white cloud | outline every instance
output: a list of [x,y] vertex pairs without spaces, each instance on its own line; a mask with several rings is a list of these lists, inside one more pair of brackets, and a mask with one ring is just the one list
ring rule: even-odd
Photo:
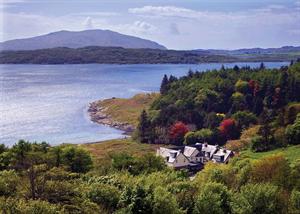
[[138,8],[132,8],[128,9],[128,13],[100,12],[89,12],[73,13],[62,16],[52,16],[21,13],[5,13],[4,35],[5,40],[10,39],[34,36],[60,30],[73,30],[75,31],[92,28],[97,29],[108,29],[122,33],[141,37],[153,40],[163,44],[170,48],[181,49],[208,48],[229,48],[252,47],[257,46],[266,47],[288,45],[300,45],[299,31],[300,27],[300,14],[296,7],[292,8],[284,7],[281,5],[270,5],[262,8],[232,12],[220,12],[196,10],[181,7],[169,6],[146,6]]
[[94,28],[93,21],[91,17],[87,17],[84,22],[83,24],[85,29],[93,29]]
[[190,18],[196,16],[198,12],[195,11],[190,9],[180,7],[170,6],[143,6],[145,7],[137,8],[129,8],[128,11],[129,13],[142,15],[146,15],[165,16],[174,16],[185,17]]

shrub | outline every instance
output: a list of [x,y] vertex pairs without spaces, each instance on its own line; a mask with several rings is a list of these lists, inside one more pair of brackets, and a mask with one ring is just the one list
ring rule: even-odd
[[8,170],[10,171],[5,170],[4,171],[0,171],[0,196],[11,196],[15,195],[17,188],[18,183],[20,178],[18,176],[14,170]]
[[298,114],[296,119],[294,123],[294,124],[287,126],[286,131],[287,140],[289,144],[300,144],[300,114]]
[[194,212],[196,214],[208,213],[221,214],[231,213],[230,198],[230,194],[227,188],[223,184],[217,183],[207,183],[200,192],[199,196],[196,198]]
[[279,192],[277,187],[270,184],[247,184],[241,187],[241,192],[234,195],[232,205],[233,213],[242,214],[255,213],[274,214],[278,213],[278,214],[283,212],[282,202],[279,199]]
[[115,187],[107,184],[94,184],[90,187],[91,189],[87,194],[88,197],[91,201],[96,203],[102,207],[111,211],[116,209],[117,207],[120,195],[119,189]]

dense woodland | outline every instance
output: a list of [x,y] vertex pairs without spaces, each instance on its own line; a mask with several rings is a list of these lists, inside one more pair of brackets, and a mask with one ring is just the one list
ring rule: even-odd
[[[46,143],[32,143],[21,140],[10,148],[0,145],[0,208],[2,213],[48,214],[57,213],[115,213],[122,214],[151,213],[156,214],[177,213],[198,214],[202,213],[221,214],[254,214],[261,213],[272,214],[281,213],[300,214],[300,156],[292,161],[281,154],[276,154],[255,160],[237,155],[227,164],[219,164],[209,163],[191,179],[185,170],[177,171],[167,167],[162,159],[150,152],[145,155],[132,154],[127,151],[113,150],[106,159],[99,161],[81,146],[71,145],[50,146]],[[162,82],[160,97],[155,100],[150,109],[142,113],[136,138],[144,143],[192,144],[196,142],[205,142],[222,144],[231,139],[238,139],[241,132],[253,126],[258,127],[258,131],[253,135],[249,149],[257,153],[279,147],[289,147],[300,142],[300,119],[298,102],[300,101],[300,62],[278,69],[266,69],[263,64],[258,69],[243,68],[223,69],[203,73],[190,71],[188,75],[179,79],[165,76]],[[135,143],[131,146],[143,145]]]
[[141,142],[148,143],[160,143],[180,145],[184,143],[191,144],[198,142],[207,142],[213,144],[223,145],[229,140],[239,139],[242,131],[253,125],[259,125],[259,129],[255,136],[253,136],[251,147],[254,151],[264,151],[285,146],[289,144],[296,144],[300,143],[299,129],[300,115],[296,116],[300,111],[300,63],[299,60],[295,63],[293,61],[289,67],[285,66],[278,69],[266,69],[263,63],[257,68],[244,67],[240,68],[236,65],[233,69],[228,69],[223,67],[219,70],[200,72],[189,71],[188,75],[180,78],[164,76],[161,85],[161,96],[155,100],[148,112],[144,111],[141,116],[138,131],[138,137]]

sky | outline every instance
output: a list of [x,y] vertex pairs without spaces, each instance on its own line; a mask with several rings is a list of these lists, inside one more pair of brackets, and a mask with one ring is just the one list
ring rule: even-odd
[[231,49],[261,47],[279,47],[289,45],[300,46],[300,0],[0,0],[0,22],[1,26],[0,41],[37,36],[60,30],[78,31],[92,29],[106,29],[155,41],[171,49]]

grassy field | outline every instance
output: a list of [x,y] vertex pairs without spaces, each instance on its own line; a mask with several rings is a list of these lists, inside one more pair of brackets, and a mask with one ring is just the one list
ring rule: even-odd
[[138,94],[133,97],[129,99],[115,98],[107,99],[99,102],[99,105],[103,106],[106,110],[103,112],[108,115],[115,121],[121,122],[128,123],[132,125],[137,126],[138,122],[138,119],[143,109],[147,110],[151,104],[151,103],[160,95],[156,93],[153,93],[149,94]]
[[78,145],[90,151],[95,161],[102,164],[106,163],[111,160],[111,159],[110,155],[114,153],[125,152],[132,155],[141,156],[150,152],[155,153],[157,148],[161,145],[153,144],[143,144],[135,142],[130,138],[126,138],[128,139],[118,139],[105,141],[97,143],[85,144]]
[[281,148],[274,150],[266,152],[259,152],[255,153],[250,151],[251,150],[246,150],[241,152],[240,155],[243,158],[250,158],[256,160],[256,159],[260,159],[267,156],[280,153],[281,154],[282,154],[289,160],[291,164],[295,162],[298,159],[300,159],[300,145],[297,145],[293,146],[289,146],[285,148]]

